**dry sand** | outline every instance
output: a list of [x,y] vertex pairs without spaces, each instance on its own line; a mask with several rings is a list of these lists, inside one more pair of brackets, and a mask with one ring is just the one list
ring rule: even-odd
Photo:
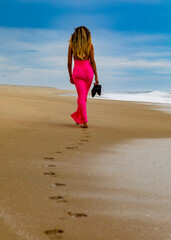
[[88,99],[88,109],[89,129],[82,129],[76,126],[69,115],[76,110],[76,96],[63,96],[59,94],[69,92],[46,87],[32,87],[0,85],[0,164],[0,240],[45,240],[49,239],[84,240],[171,240],[170,193],[170,179],[169,170],[171,158],[171,115],[157,110],[152,110],[150,106],[133,102],[111,101]]

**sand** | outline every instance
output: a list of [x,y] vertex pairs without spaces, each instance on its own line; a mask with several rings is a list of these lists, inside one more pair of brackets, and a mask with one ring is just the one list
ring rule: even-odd
[[154,108],[150,105],[133,102],[101,100],[97,99],[88,99],[88,109],[89,129],[82,129],[75,125],[70,115],[76,108],[76,97],[59,95],[65,93],[73,93],[69,91],[46,87],[30,87],[22,86],[0,85],[0,161],[1,165],[0,172],[0,240],[44,240],[51,239],[84,240],[170,240],[171,236],[170,178],[171,142],[171,115]]

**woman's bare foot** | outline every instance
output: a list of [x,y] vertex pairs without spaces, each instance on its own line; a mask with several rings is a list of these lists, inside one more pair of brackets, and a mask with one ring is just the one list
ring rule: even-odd
[[86,122],[79,127],[83,128],[88,128],[88,123]]

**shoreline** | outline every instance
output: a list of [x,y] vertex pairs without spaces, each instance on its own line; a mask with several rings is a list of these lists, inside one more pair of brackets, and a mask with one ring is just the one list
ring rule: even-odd
[[[108,93],[105,93],[100,96],[96,95],[93,99],[90,92],[92,91],[90,89],[88,96],[89,99],[105,100],[112,101],[121,101],[137,103],[157,106],[162,107],[166,110],[167,113],[170,113],[171,111],[171,103],[167,102],[159,102],[153,101],[137,100],[119,99],[115,99],[104,97],[102,96],[104,95],[108,95]],[[47,86],[42,86],[26,85],[22,85],[4,84],[0,84],[0,87],[11,87],[22,88],[22,87],[30,89],[29,88],[45,89],[43,90],[50,89],[58,92],[59,90],[59,94],[62,96],[77,96],[76,90],[62,89],[58,89],[57,87]],[[118,94],[118,92],[114,92],[113,94]],[[148,91],[151,92],[153,91]],[[112,94],[111,92],[110,95]],[[137,92],[136,90],[135,92]],[[126,91],[125,93],[127,93]]]
[[[0,86],[0,104],[1,114],[0,125],[1,129],[0,138],[0,153],[1,157],[0,182],[1,193],[0,206],[0,223],[4,236],[3,240],[11,240],[12,235],[17,239],[42,240],[62,238],[69,240],[105,239],[109,240],[113,238],[123,240],[127,239],[136,240],[144,239],[155,240],[161,240],[161,236],[169,239],[169,232],[162,217],[160,225],[147,218],[143,218],[140,213],[148,214],[146,210],[153,211],[160,215],[160,213],[155,206],[160,207],[160,203],[165,205],[164,212],[169,209],[166,201],[162,202],[155,192],[151,194],[147,191],[146,184],[151,172],[144,173],[140,171],[144,166],[140,165],[145,161],[145,169],[150,169],[154,175],[156,166],[163,179],[162,159],[157,161],[153,157],[163,146],[165,139],[171,139],[171,115],[152,109],[147,105],[131,102],[98,100],[88,99],[89,129],[79,129],[70,117],[70,113],[76,109],[76,98],[71,96],[61,96],[62,90],[45,88],[43,89],[31,87],[27,88],[19,87],[7,87]],[[140,175],[144,181],[144,190],[138,184]],[[155,139],[159,142],[157,152],[154,144],[149,142]],[[163,189],[163,183],[158,182],[158,188]],[[141,155],[143,160],[136,164],[136,158],[140,159]],[[131,176],[131,164],[133,164],[133,175]],[[164,162],[164,170],[169,163]],[[164,200],[166,193],[161,191]],[[137,146],[143,145],[139,152]],[[143,196],[148,201],[141,201]],[[126,185],[127,189],[123,187],[121,183]],[[169,155],[166,148],[164,153]],[[137,214],[133,214],[133,208]]]

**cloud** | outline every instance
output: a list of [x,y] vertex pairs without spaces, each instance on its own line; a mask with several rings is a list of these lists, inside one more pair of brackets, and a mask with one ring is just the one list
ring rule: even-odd
[[0,61],[1,65],[2,63],[7,61],[7,57],[1,56],[0,57]]
[[163,48],[161,53],[161,51],[157,52],[154,52],[153,50],[153,52],[149,50],[150,51],[143,52],[139,51],[141,52],[137,52],[133,54],[135,57],[144,58],[148,58],[146,59],[151,58],[155,58],[153,59],[158,58],[162,58],[160,59],[165,58],[163,59],[168,58],[170,59],[171,57],[171,48],[170,50],[167,48],[168,51],[165,51]]
[[[95,50],[95,57],[99,78],[105,90],[115,90],[125,88],[139,88],[141,82],[141,87],[147,88],[147,82],[149,87],[156,87],[156,83],[158,84],[161,78],[163,82],[168,80],[168,89],[169,87],[171,72],[171,56],[170,45],[165,43],[170,43],[170,35],[154,34],[132,34],[113,32],[103,29],[96,31],[92,30],[92,37]],[[67,67],[67,60],[68,40],[71,34],[69,31],[65,31],[34,29],[22,29],[0,28],[0,35],[3,36],[0,40],[0,83],[4,83],[27,85],[53,86],[58,88],[67,89],[75,89],[69,83],[69,77]]]
[[153,70],[153,68],[171,68],[171,59],[166,61],[167,60],[146,60],[136,59],[132,60],[127,58],[106,57],[97,57],[98,66],[101,68],[129,68],[131,67],[133,69],[139,68],[146,69],[144,68]]

